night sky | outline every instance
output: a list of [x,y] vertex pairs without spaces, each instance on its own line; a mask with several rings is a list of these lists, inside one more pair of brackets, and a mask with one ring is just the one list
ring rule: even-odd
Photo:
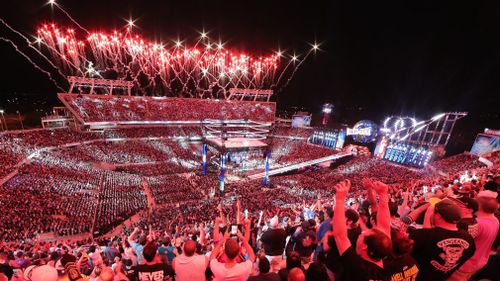
[[[317,113],[324,102],[334,103],[336,118],[350,122],[365,118],[380,122],[385,117],[392,114],[415,116],[419,119],[428,118],[441,111],[469,111],[470,115],[464,124],[476,124],[468,130],[476,131],[486,127],[500,128],[500,8],[494,1],[427,1],[256,1],[147,1],[143,0],[81,1],[59,0],[60,4],[81,24],[89,30],[122,28],[130,15],[146,38],[169,40],[187,38],[194,39],[203,28],[208,31],[211,38],[227,41],[227,47],[259,54],[269,53],[279,48],[304,54],[315,40],[321,43],[321,51],[304,63],[290,84],[277,97],[279,107],[304,106]],[[33,68],[7,44],[0,42],[1,79],[0,88],[0,106],[5,103],[5,93],[22,92],[55,100],[56,90],[44,75]],[[45,5],[45,1],[12,0],[1,4],[0,17],[25,34],[34,34],[38,24],[54,20],[67,24],[71,23],[62,13]],[[0,25],[0,36],[11,38],[16,37]]]

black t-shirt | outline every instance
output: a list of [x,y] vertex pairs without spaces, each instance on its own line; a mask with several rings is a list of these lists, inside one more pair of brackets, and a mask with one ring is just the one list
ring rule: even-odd
[[286,241],[286,233],[284,229],[271,229],[264,232],[260,240],[264,245],[264,250],[265,254],[271,256],[275,256],[282,255],[285,247]]
[[475,253],[475,244],[473,239],[470,234],[462,230],[453,231],[437,227],[430,229],[422,229],[416,230],[410,233],[410,237],[415,241],[414,248],[412,255],[417,261],[419,265],[419,272],[417,280],[445,280],[457,269]]
[[385,269],[380,267],[373,263],[365,260],[358,256],[352,244],[342,255],[340,258],[340,262],[342,263],[344,270],[339,280],[344,281],[387,281],[391,280],[389,272]]
[[412,256],[408,254],[401,257],[390,257],[384,260],[384,269],[390,274],[391,278],[390,280],[398,280],[411,281],[415,281],[418,275],[419,271],[418,265],[416,260]]
[[[330,250],[326,252],[326,259],[325,264],[328,269],[335,273],[341,272],[342,268],[340,261],[340,257],[337,246],[335,240],[333,236],[328,236],[328,245],[330,248]],[[358,228],[348,229],[348,237],[350,241],[351,245],[356,245],[358,237],[361,233],[361,228],[357,227]]]
[[134,276],[136,281],[159,281],[170,280],[174,273],[170,265],[166,264],[159,264],[149,265],[143,264],[145,265],[138,265],[134,267]]
[[295,237],[293,237],[293,239],[294,245],[293,250],[298,252],[299,253],[301,257],[307,257],[311,255],[314,251],[316,247],[317,243],[316,239],[316,235],[314,231],[309,230],[309,231],[300,233]]

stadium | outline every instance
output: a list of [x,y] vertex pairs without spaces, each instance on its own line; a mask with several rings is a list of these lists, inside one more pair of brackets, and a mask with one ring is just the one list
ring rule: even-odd
[[[262,57],[230,50],[203,35],[190,47],[179,41],[169,47],[158,46],[135,34],[132,22],[123,33],[89,33],[80,41],[78,31],[54,24],[42,25],[37,31],[36,43],[42,45],[39,54],[50,58],[66,82],[55,95],[62,106],[55,106],[50,114],[40,119],[41,128],[10,130],[2,109],[0,143],[0,203],[3,211],[0,228],[0,275],[10,280],[58,280],[25,277],[32,274],[43,276],[41,267],[52,264],[61,280],[105,280],[104,273],[108,267],[117,280],[144,280],[138,272],[141,265],[163,264],[161,271],[181,280],[220,280],[214,263],[232,262],[227,236],[238,236],[241,263],[258,261],[242,280],[267,273],[263,264],[268,264],[267,271],[277,273],[287,269],[288,278],[296,274],[300,280],[360,280],[355,264],[343,264],[328,247],[336,247],[339,258],[348,250],[343,246],[338,221],[360,231],[374,231],[389,226],[388,238],[394,246],[382,257],[363,258],[374,264],[390,257],[407,238],[424,248],[416,233],[421,229],[440,227],[439,223],[475,225],[482,229],[487,206],[497,203],[492,213],[498,216],[497,192],[500,181],[500,130],[489,129],[479,132],[469,151],[453,155],[446,154],[449,143],[457,134],[456,124],[467,118],[468,112],[442,112],[432,116],[390,116],[379,122],[358,118],[359,122],[337,126],[331,125],[333,104],[325,104],[322,114],[299,111],[285,117],[278,115],[279,99],[301,64],[321,47],[315,43],[303,57],[281,58],[281,53]],[[459,272],[470,257],[480,258],[467,246],[456,260],[445,260],[449,270],[428,269],[417,247],[405,269],[411,265],[427,280],[445,280]],[[196,255],[207,257],[207,265],[201,269],[203,278],[181,272],[180,257],[186,257],[190,240],[197,242]],[[439,214],[438,201],[466,210],[475,203],[476,216],[462,214],[455,223],[449,223],[447,214]],[[286,231],[286,244],[270,247],[265,233],[279,230]],[[478,237],[487,241],[475,241],[475,249],[498,238],[498,220],[487,224],[497,229],[495,235],[462,238],[469,242]],[[492,273],[488,265],[499,260],[492,256],[471,273]],[[399,271],[388,272],[379,280],[408,280],[395,278]],[[298,272],[288,266],[294,255],[298,255]],[[113,71],[114,79],[104,78],[99,69]],[[173,260],[163,252],[167,247],[176,248]],[[154,244],[154,260],[148,260],[146,250]],[[62,6],[50,0],[50,4],[64,12]],[[393,232],[397,230],[406,235],[403,239]],[[347,182],[349,194],[342,197]],[[462,234],[473,231],[466,226]],[[218,250],[222,255],[211,260]],[[13,28],[2,20],[4,28]],[[69,277],[71,271],[80,277]]]

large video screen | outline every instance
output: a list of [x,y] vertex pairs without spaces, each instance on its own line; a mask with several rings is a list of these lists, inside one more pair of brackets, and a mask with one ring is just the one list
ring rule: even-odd
[[490,153],[495,151],[500,150],[500,137],[498,136],[482,134],[478,134],[474,143],[471,150],[471,153],[480,156],[484,154]]
[[301,128],[310,127],[311,117],[310,115],[294,115],[292,118],[292,127],[297,128]]

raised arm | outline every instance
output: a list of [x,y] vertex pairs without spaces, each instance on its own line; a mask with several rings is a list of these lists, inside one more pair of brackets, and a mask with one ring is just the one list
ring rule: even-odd
[[345,202],[348,192],[350,188],[351,184],[349,180],[345,180],[336,185],[335,184],[336,196],[335,194],[336,201],[332,223],[333,231],[336,244],[340,255],[342,255],[351,245],[348,235],[346,223],[345,210]]
[[225,233],[222,239],[216,243],[214,248],[211,253],[210,258],[210,260],[217,258],[221,250],[221,249],[225,242],[229,237],[230,233],[228,227],[228,229]]
[[129,243],[133,243],[136,236],[140,231],[140,228],[138,227],[136,227],[132,233],[130,235],[127,240]]
[[[420,206],[408,214],[405,218],[408,218],[411,222],[415,222],[420,215],[427,210],[427,209],[430,205],[431,204],[427,203]],[[403,222],[407,223],[405,224],[410,224],[407,219],[403,219]]]
[[432,228],[433,226],[431,220],[432,216],[433,218],[434,211],[434,207],[431,205],[430,204],[425,213],[424,218],[423,228]]
[[388,190],[388,186],[380,181],[375,181],[373,185],[373,190],[377,193],[379,197],[379,201],[377,215],[377,227],[389,237],[391,237],[391,223],[390,212],[388,203],[389,199]]
[[219,226],[222,221],[222,219],[218,217],[215,219],[214,228],[213,239],[216,244],[220,239],[220,226]]
[[251,221],[249,219],[245,219],[244,222],[245,232],[244,237],[245,241],[250,241],[251,229],[250,230],[251,225]]
[[237,199],[236,204],[236,222],[238,225],[241,224],[241,203],[239,199]]
[[371,180],[367,178],[364,178],[362,181],[363,186],[366,188],[367,192],[367,197],[371,205],[371,208],[372,212],[377,212],[378,208],[378,204],[374,194],[373,192],[374,186],[374,182]]
[[240,240],[242,243],[243,248],[245,248],[247,255],[248,253],[248,258],[252,263],[255,262],[255,254],[252,248],[248,242],[239,230],[238,229],[237,235]]
[[403,200],[402,204],[398,210],[398,215],[401,217],[403,217],[405,213],[406,213],[409,208],[408,206],[408,202],[410,194],[411,193],[407,191],[402,193],[403,199]]
[[316,209],[319,210],[323,210],[322,200],[321,195],[319,192],[317,196]]
[[200,243],[201,245],[205,245],[206,241],[206,235],[204,227],[204,223],[200,224],[199,228],[200,234]]
[[219,211],[219,216],[222,220],[223,224],[226,225],[227,223],[226,218],[223,212],[222,204],[219,204],[217,208]]

